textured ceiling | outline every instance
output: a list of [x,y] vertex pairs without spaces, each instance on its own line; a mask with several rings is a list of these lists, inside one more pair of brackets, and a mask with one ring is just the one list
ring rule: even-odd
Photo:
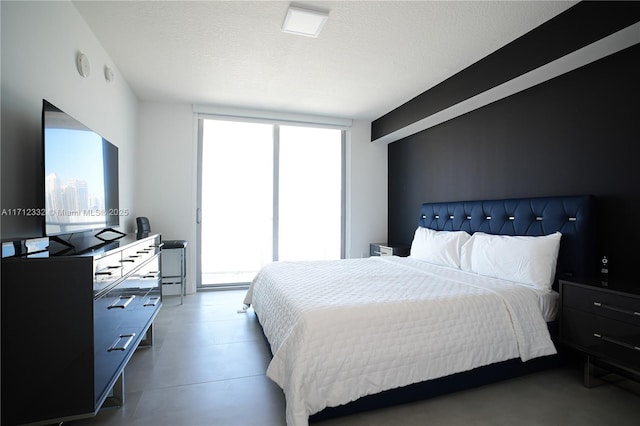
[[572,6],[576,2],[514,1],[380,1],[294,2],[294,5],[312,7],[329,12],[329,18],[318,39],[283,33],[280,29],[290,2],[275,1],[75,1],[74,5],[96,35],[140,100],[145,101],[216,105],[323,115],[370,120],[374,120]]

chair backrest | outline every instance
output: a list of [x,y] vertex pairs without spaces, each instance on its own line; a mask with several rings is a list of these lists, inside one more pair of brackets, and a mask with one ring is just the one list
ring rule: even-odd
[[146,217],[138,217],[136,218],[137,228],[137,238],[143,238],[149,236],[151,230],[150,225],[149,219]]

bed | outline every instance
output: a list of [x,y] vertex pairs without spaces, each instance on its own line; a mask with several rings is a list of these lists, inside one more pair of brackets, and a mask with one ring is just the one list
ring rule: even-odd
[[553,288],[558,277],[569,274],[585,275],[593,264],[593,199],[589,196],[572,196],[422,204],[409,258],[383,257],[307,262],[275,262],[264,267],[252,282],[244,302],[254,308],[273,355],[266,374],[283,389],[286,400],[286,419],[289,426],[308,424],[310,415],[320,419],[323,413],[359,405],[366,408],[369,400],[375,406],[395,403],[403,390],[409,390],[410,399],[473,386],[539,369],[556,356],[553,334],[558,295]]

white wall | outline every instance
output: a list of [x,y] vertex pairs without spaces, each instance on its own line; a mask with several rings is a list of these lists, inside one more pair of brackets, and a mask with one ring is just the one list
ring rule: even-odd
[[369,244],[375,242],[386,242],[387,238],[388,167],[387,158],[387,144],[371,143],[371,123],[363,121],[354,121],[351,132],[351,139],[347,145],[347,235],[346,258],[369,257]]
[[[120,209],[131,209],[129,217],[121,217],[121,228],[129,232],[135,229],[134,175],[138,101],[119,71],[74,7],[70,2],[2,2],[1,6],[1,163],[2,208],[35,208],[43,206],[42,170],[41,113],[43,98],[65,111],[119,147]],[[41,225],[37,218],[2,216],[2,238],[17,238],[41,235]],[[78,51],[84,52],[91,62],[91,75],[87,78],[80,77],[76,67],[76,55]],[[115,79],[111,84],[105,81],[103,69],[106,64],[114,70]]]
[[[188,262],[187,281],[187,292],[192,293],[196,288],[195,267],[196,216],[197,180],[197,124],[191,105],[152,103],[142,102],[140,106],[139,139],[137,170],[137,199],[136,212],[150,218],[152,231],[161,233],[164,239],[187,239],[189,243],[187,251]],[[368,254],[370,242],[386,241],[387,229],[387,145],[370,143],[370,122],[355,121],[352,128],[351,137],[347,144],[347,257],[361,257]]]
[[195,251],[196,232],[195,221],[197,169],[196,157],[197,139],[194,116],[191,105],[150,103],[142,102],[140,106],[136,177],[137,202],[136,207],[139,216],[145,216],[149,218],[152,232],[161,233],[164,240],[179,239],[187,240],[187,293],[194,293],[196,288],[195,271],[196,266]]

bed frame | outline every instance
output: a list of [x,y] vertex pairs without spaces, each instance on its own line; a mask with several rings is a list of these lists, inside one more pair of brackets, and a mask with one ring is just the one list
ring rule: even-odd
[[[596,268],[595,241],[594,198],[588,195],[563,197],[541,197],[537,198],[426,203],[421,206],[418,224],[423,227],[439,230],[463,230],[470,233],[479,232],[503,235],[518,235],[537,236],[546,235],[558,231],[563,233],[558,258],[555,288],[559,277],[577,275],[591,275]],[[560,354],[524,361],[514,359],[478,368],[468,371],[367,396],[341,406],[327,408],[309,417],[311,422],[423,399],[471,388],[559,366],[564,362]],[[548,324],[551,336],[557,347],[557,320]]]

